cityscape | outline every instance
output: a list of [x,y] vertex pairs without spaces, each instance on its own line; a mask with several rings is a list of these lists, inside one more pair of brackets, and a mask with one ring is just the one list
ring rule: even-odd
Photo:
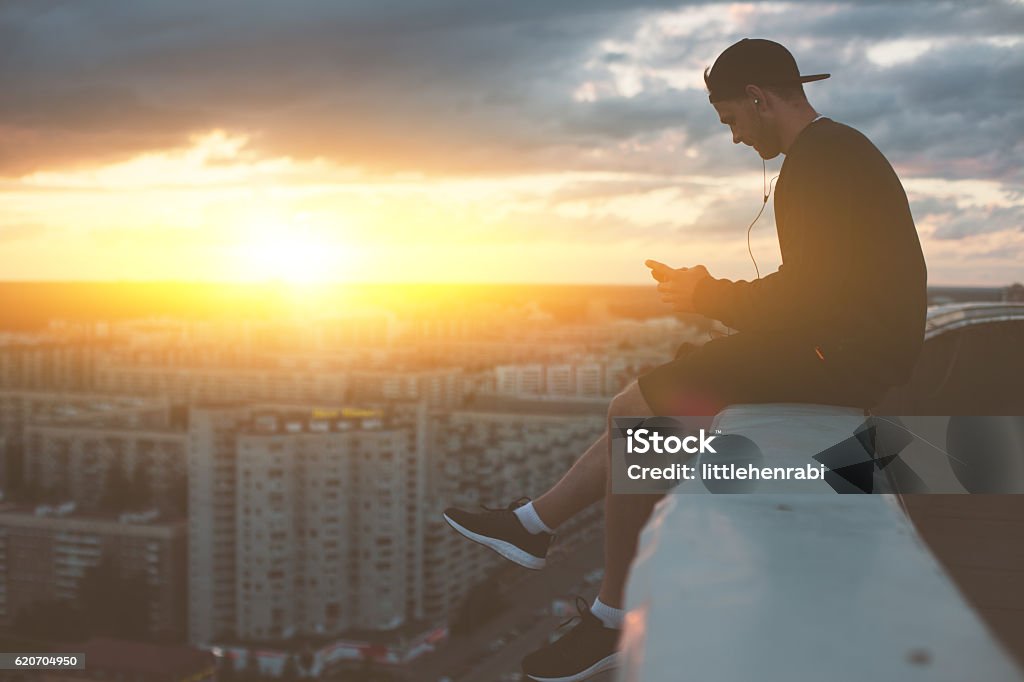
[[[603,429],[607,401],[641,370],[664,361],[682,341],[698,342],[712,331],[707,320],[660,315],[650,290],[638,287],[544,287],[438,290],[415,304],[379,290],[350,293],[345,309],[332,310],[328,297],[299,316],[268,309],[261,313],[193,310],[168,317],[154,295],[152,316],[139,317],[116,302],[135,287],[110,288],[105,318],[51,319],[77,289],[68,285],[34,309],[38,319],[9,320],[0,345],[0,434],[3,457],[0,514],[0,626],[20,648],[79,642],[91,664],[115,647],[123,661],[135,645],[142,660],[191,660],[195,679],[355,675],[354,679],[442,679],[471,671],[497,649],[493,638],[474,647],[450,647],[452,639],[503,616],[502,587],[531,577],[450,531],[439,512],[447,506],[502,505],[551,485]],[[599,508],[560,533],[571,588],[599,565]],[[567,594],[535,589],[537,605],[524,614],[505,606],[521,628],[549,630]],[[266,296],[264,288],[252,287],[251,298]]]
[[[334,310],[329,291],[299,317],[268,307],[258,315],[237,300],[216,310],[193,307],[168,316],[158,296],[142,302],[132,286],[107,288],[106,316],[55,318],[78,289],[70,284],[42,295],[31,319],[8,319],[0,344],[0,489],[0,623],[8,650],[81,650],[98,670],[173,672],[173,679],[237,679],[482,680],[520,677],[510,640],[543,637],[569,612],[572,594],[590,590],[600,577],[600,508],[594,508],[561,530],[554,566],[543,581],[450,531],[440,515],[445,506],[494,506],[547,489],[603,429],[608,400],[637,374],[665,360],[681,342],[700,343],[720,331],[702,317],[661,315],[649,289],[638,287],[437,288],[416,301],[386,287],[347,291],[345,308]],[[1020,288],[931,291],[933,301],[1015,299]],[[145,318],[119,302],[119,297],[153,309]],[[245,293],[252,300],[267,297],[264,286]],[[281,291],[277,304],[285,306],[296,291]]]

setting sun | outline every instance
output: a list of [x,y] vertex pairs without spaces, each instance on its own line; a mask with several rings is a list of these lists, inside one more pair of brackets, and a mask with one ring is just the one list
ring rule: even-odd
[[246,279],[259,280],[279,280],[294,283],[321,283],[338,277],[340,273],[332,272],[332,265],[336,265],[343,260],[340,248],[315,234],[311,230],[300,224],[266,222],[253,225],[248,231],[253,239],[241,249],[243,256],[242,269]]

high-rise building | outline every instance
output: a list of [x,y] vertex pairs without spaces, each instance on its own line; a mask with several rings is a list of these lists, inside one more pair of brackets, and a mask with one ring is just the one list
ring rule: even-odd
[[527,364],[499,365],[494,368],[495,382],[495,392],[504,396],[527,397],[540,396],[582,398],[610,397],[623,387],[620,375],[621,362],[612,363],[585,358],[573,358],[572,362],[545,364],[531,363]]
[[461,368],[451,367],[438,369],[360,369],[351,371],[350,378],[353,398],[363,401],[423,401],[432,406],[452,406],[460,404],[466,389]]
[[422,562],[423,543],[420,512],[425,489],[423,464],[426,422],[425,408],[368,410],[251,406],[193,408],[190,419],[190,641],[202,644],[228,638],[255,640],[307,635],[331,635],[355,629],[390,630],[423,612],[419,572]]
[[404,455],[411,448],[410,432],[375,416],[359,420],[310,418],[296,413],[258,413],[238,431],[237,444],[236,548],[238,570],[236,635],[248,639],[289,634],[338,633],[353,629],[387,630],[404,623],[406,602],[406,508]]
[[189,491],[189,541],[188,638],[192,643],[207,644],[221,638],[234,636],[236,624],[236,544],[236,501],[236,428],[249,415],[245,405],[193,406],[189,413],[189,454],[188,469]]
[[183,366],[104,362],[96,369],[96,386],[101,390],[119,394],[155,396],[164,396],[176,402],[249,401],[342,401],[348,389],[348,378],[346,372],[305,369],[200,366]]
[[0,386],[5,388],[86,390],[91,387],[97,348],[94,344],[53,341],[45,335],[14,337],[4,334],[0,339]]
[[[470,409],[434,414],[431,422],[429,456],[428,494],[421,512],[426,547],[422,567],[424,617],[439,620],[453,614],[471,588],[484,581],[492,570],[503,561],[496,554],[457,535],[444,523],[441,513],[446,506],[473,508],[481,504],[499,508],[522,496],[535,496],[550,488],[604,429],[603,411],[595,408],[584,414],[565,414],[557,403],[526,409]],[[584,514],[579,521],[588,521]]]
[[[124,505],[158,509],[170,516],[184,516],[187,484],[187,433],[181,428],[165,428],[96,425],[88,419],[78,423],[35,423],[25,426],[24,477],[26,485],[42,493],[56,494],[60,499],[74,501],[81,509],[90,511],[113,508],[119,512]],[[119,490],[110,489],[120,481]]]
[[184,521],[161,521],[155,514],[87,515],[76,512],[72,502],[58,507],[41,506],[28,508],[8,504],[0,508],[0,624],[11,628],[20,614],[43,602],[61,601],[73,604],[79,597],[83,579],[90,568],[97,567],[104,560],[117,567],[120,576],[144,579],[147,589],[149,635],[168,640],[180,640],[185,636],[186,542]]
[[[34,425],[93,426],[115,425],[121,428],[143,428],[165,430],[170,426],[170,406],[168,400],[158,397],[145,398],[104,394],[46,390],[6,389],[0,391],[0,433],[4,438],[3,448],[0,452],[0,488],[8,491],[25,483],[26,469],[32,467],[32,462],[25,462],[33,452],[26,450],[26,432]],[[50,487],[57,482],[42,481],[43,487]]]

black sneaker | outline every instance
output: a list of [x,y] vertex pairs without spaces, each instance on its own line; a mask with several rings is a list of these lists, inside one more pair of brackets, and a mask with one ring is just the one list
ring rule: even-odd
[[579,615],[562,624],[563,626],[578,618],[578,623],[557,640],[530,654],[522,660],[522,670],[527,677],[538,682],[579,682],[604,671],[617,667],[619,658],[618,645],[620,630],[605,627],[602,621],[592,614],[586,601],[577,597],[576,605]]
[[522,498],[510,504],[504,509],[494,509],[483,507],[484,512],[471,512],[453,508],[446,509],[443,515],[448,524],[460,534],[493,550],[505,558],[529,569],[542,569],[545,565],[547,552],[555,535],[546,533],[530,534],[512,511],[528,502],[529,498]]

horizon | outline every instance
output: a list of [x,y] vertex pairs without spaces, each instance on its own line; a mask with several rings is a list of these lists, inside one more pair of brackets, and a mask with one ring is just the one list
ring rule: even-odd
[[[131,286],[138,285],[173,286],[276,287],[299,290],[328,288],[393,287],[428,288],[471,287],[505,287],[509,288],[554,287],[581,288],[620,288],[653,289],[656,285],[631,282],[596,282],[574,281],[567,282],[521,281],[381,281],[350,282],[346,281],[302,282],[286,280],[198,280],[172,279],[160,280],[154,279],[126,280],[30,280],[0,279],[0,286],[25,284],[70,286],[79,285],[116,285]],[[1018,279],[1001,284],[927,283],[927,290],[950,289],[993,291],[1002,290],[1023,282]]]
[[[340,284],[298,284],[287,282],[240,283],[236,282],[0,282],[0,296],[20,302],[17,306],[6,306],[0,315],[0,330],[12,333],[42,331],[59,321],[73,324],[154,319],[200,320],[234,322],[244,320],[285,322],[323,320],[340,316],[386,313],[409,319],[470,319],[487,316],[498,310],[544,313],[555,323],[629,319],[647,319],[677,317],[659,299],[654,286],[627,284],[530,283],[436,284],[409,285],[400,283]],[[1002,300],[1011,284],[998,287],[928,286],[931,303]],[[683,316],[677,318],[697,323],[698,316]]]

